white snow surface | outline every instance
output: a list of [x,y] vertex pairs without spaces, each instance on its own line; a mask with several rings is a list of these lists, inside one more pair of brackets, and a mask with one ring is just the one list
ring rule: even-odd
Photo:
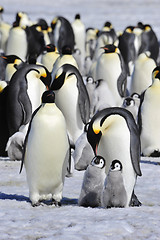
[[[77,203],[81,188],[84,171],[79,172],[75,171],[73,177],[66,179],[63,194],[62,207],[46,206],[32,207],[29,201],[28,194],[28,187],[26,181],[25,168],[19,175],[20,162],[16,161],[11,161],[7,158],[0,158],[0,240],[7,239],[7,240],[18,239],[27,239],[82,240],[111,240],[130,240],[134,239],[143,240],[160,240],[160,165],[155,164],[159,159],[148,158],[143,158],[141,163],[142,177],[138,177],[135,192],[139,199],[142,203],[142,207],[116,208],[109,209],[97,208],[87,208],[79,207]],[[120,31],[129,25],[134,25],[139,21],[151,24],[160,40],[160,0],[107,0],[75,0],[57,0],[59,1],[47,0],[43,1],[37,0],[1,0],[1,4],[4,8],[3,20],[12,23],[15,19],[15,14],[19,11],[23,11],[27,12],[32,20],[36,20],[39,18],[45,18],[49,23],[56,15],[62,15],[72,22],[76,13],[80,13],[83,21],[87,27],[94,27],[101,28],[105,21],[111,21],[116,30]]]

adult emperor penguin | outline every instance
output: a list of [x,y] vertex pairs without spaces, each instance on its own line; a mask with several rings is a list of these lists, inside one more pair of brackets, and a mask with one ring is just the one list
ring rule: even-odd
[[89,107],[90,109],[89,97],[84,83],[81,75],[79,71],[75,66],[68,64],[63,64],[58,70],[56,74],[57,75],[52,75],[52,82],[50,88],[50,89],[54,90],[56,98],[55,101],[60,110],[62,111],[65,117],[68,131],[70,140],[73,144],[74,145],[79,136],[82,134],[84,126],[88,121],[89,119]]
[[145,25],[143,25],[143,31],[141,35],[141,46],[139,50],[139,54],[143,52],[149,51],[151,53],[150,57],[154,59],[156,62],[159,55],[159,42],[155,32],[154,31],[151,26],[152,25],[147,24]]
[[6,107],[7,98],[8,94],[8,87],[6,82],[4,81],[0,81],[0,156],[5,157],[7,157],[7,153],[5,149],[6,147],[7,142],[9,137],[9,134],[7,122]]
[[65,119],[62,113],[57,107],[55,103],[55,96],[53,91],[45,91],[42,96],[42,103],[38,109],[34,112],[28,131],[25,141],[24,151],[24,155],[22,163],[24,162],[29,190],[29,197],[33,206],[38,206],[42,200],[52,200],[58,206],[62,198],[62,194],[65,177],[67,170],[67,166],[70,156],[70,148],[67,134],[66,125]]
[[101,156],[95,156],[92,160],[90,164],[87,168],[84,174],[82,186],[80,195],[78,200],[78,204],[79,206],[88,207],[100,207],[101,205],[101,196],[104,184],[105,176],[106,178],[105,169],[105,159]]
[[16,71],[12,77],[8,88],[7,109],[7,115],[9,131],[10,136],[14,134],[15,132],[20,131],[24,131],[24,134],[28,128],[28,124],[31,119],[31,116],[33,112],[41,103],[41,99],[42,93],[46,90],[46,86],[49,86],[50,82],[50,75],[48,71],[45,67],[41,65],[31,64],[25,64],[25,65]]
[[77,58],[79,68],[80,68],[81,73],[83,72],[84,68],[85,52],[85,47],[86,31],[85,26],[81,19],[81,18],[80,14],[76,14],[75,19],[72,23],[72,26],[75,38],[75,49],[79,49],[80,50],[80,54],[78,60]]
[[110,169],[105,181],[104,187],[102,195],[102,206],[106,208],[115,207],[125,207],[127,202],[127,194],[124,185],[122,173],[123,169],[123,167],[120,161],[116,159],[112,161]]
[[129,76],[132,74],[135,60],[136,58],[136,51],[134,43],[135,39],[134,26],[128,26],[124,31],[119,37],[119,42],[118,47],[121,53],[127,68],[127,72]]
[[13,75],[17,70],[19,65],[23,63],[22,59],[15,55],[4,55],[6,56],[1,56],[5,61],[7,64],[6,63],[5,74],[5,81],[8,82],[12,79],[11,78]]
[[0,49],[2,49],[4,53],[5,51],[6,53],[6,46],[9,34],[10,28],[11,30],[11,25],[8,23],[4,21],[3,20],[2,14],[4,11],[3,7],[0,6]]
[[53,66],[52,73],[52,75],[55,75],[57,71],[62,65],[66,64],[70,64],[76,67],[77,69],[78,67],[78,65],[76,60],[72,54],[72,51],[70,47],[68,46],[64,46],[62,49],[62,50],[59,56],[56,60]]
[[52,72],[53,66],[55,62],[59,56],[59,54],[57,48],[56,49],[55,45],[51,44],[49,44],[45,46],[44,49],[41,60],[42,65],[43,65],[47,68],[49,72]]
[[159,129],[160,113],[159,107],[160,99],[160,66],[157,66],[153,71],[152,75],[153,77],[153,84],[149,87],[146,90],[141,96],[141,100],[139,110],[138,117],[139,131],[140,131],[141,147],[142,155],[147,156],[159,157],[160,155],[160,140],[159,142],[160,135],[158,129]]
[[60,53],[62,52],[62,48],[65,46],[69,46],[72,52],[73,52],[75,43],[75,39],[73,29],[70,22],[65,18],[61,16],[57,16],[56,19],[55,17],[51,23],[51,26],[53,30],[54,39],[54,43]]
[[116,106],[121,106],[123,97],[126,95],[127,74],[125,65],[119,50],[115,45],[111,44],[110,44],[103,47],[104,51],[98,59],[97,62],[96,67],[96,71],[95,76],[96,74],[95,80],[102,79],[103,79],[107,82],[108,86],[112,93],[116,103]]
[[133,73],[131,77],[131,86],[130,91],[129,89],[130,94],[136,93],[140,94],[146,90],[152,83],[152,72],[155,67],[156,67],[156,63],[154,59],[150,57],[151,53],[149,52],[144,52],[146,53],[141,53],[136,60]]
[[16,55],[22,59],[24,61],[26,60],[28,48],[27,34],[26,33],[25,28],[20,26],[20,21],[16,20],[18,21],[14,22],[12,28],[10,30],[8,39],[6,49],[6,55]]
[[[137,175],[141,177],[140,163],[139,165],[140,157],[140,140],[138,128],[131,113],[125,109],[117,107],[107,108],[100,111],[94,115],[89,124],[87,135],[88,140],[94,150],[95,154],[103,156],[106,160],[106,174],[108,174],[111,163],[114,159],[120,159],[123,166],[123,170],[122,174],[124,182],[124,186],[126,190],[127,194],[127,201],[125,206],[129,206],[131,201],[134,188],[136,181]],[[137,206],[139,203],[137,201]]]

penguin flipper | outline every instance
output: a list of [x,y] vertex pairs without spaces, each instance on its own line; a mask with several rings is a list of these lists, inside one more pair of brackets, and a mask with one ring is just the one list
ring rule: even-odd
[[130,148],[131,158],[133,166],[133,167],[135,171],[138,176],[142,176],[142,175],[140,167],[140,159],[141,149],[140,140],[139,131],[134,119],[131,113],[129,111],[129,115],[127,119],[128,126],[130,130],[131,134],[130,135]]
[[127,71],[126,66],[123,59],[121,55],[119,55],[120,60],[121,64],[121,67],[122,71],[117,81],[117,85],[118,91],[121,97],[122,97],[126,96],[126,92],[127,78]]
[[24,125],[28,123],[31,119],[32,113],[32,106],[30,100],[28,96],[25,92],[20,92],[18,99],[18,101],[21,107],[22,111],[23,118],[22,121],[22,125]]
[[90,103],[88,94],[85,86],[83,82],[83,79],[81,83],[78,82],[80,81],[77,81],[77,85],[79,92],[78,102],[80,110],[82,120],[85,125],[89,120],[90,110]]

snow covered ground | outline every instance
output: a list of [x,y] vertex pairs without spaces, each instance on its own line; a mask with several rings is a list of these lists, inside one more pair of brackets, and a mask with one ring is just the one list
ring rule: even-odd
[[[18,239],[47,239],[68,240],[72,239],[77,240],[98,240],[111,240],[130,240],[134,239],[147,240],[160,240],[160,165],[152,163],[145,162],[146,159],[142,159],[141,167],[143,176],[138,178],[135,192],[139,199],[142,203],[142,207],[119,209],[85,208],[77,206],[77,201],[80,191],[84,172],[75,171],[73,178],[66,178],[63,196],[62,207],[57,208],[52,206],[41,206],[33,208],[30,203],[28,197],[28,188],[26,182],[25,169],[19,175],[20,162],[12,162],[7,159],[0,159],[0,240],[7,239],[7,240]],[[160,5],[160,0],[112,0],[87,0],[66,0],[61,0],[55,1],[47,0],[43,1],[37,0],[1,0],[1,5],[5,8],[4,16],[4,20],[12,23],[15,19],[15,15],[17,11],[27,11],[32,21],[44,17],[49,23],[56,15],[63,15],[71,21],[73,21],[75,14],[79,12],[86,27],[96,27],[101,28],[106,20],[110,20],[117,31],[122,30],[129,25],[134,25],[139,21],[151,24],[160,40],[160,23],[159,19]],[[159,159],[149,159],[156,162]]]

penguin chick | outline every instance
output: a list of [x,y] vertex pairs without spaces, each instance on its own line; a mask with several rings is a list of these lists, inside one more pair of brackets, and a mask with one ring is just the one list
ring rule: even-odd
[[78,202],[79,206],[88,207],[100,207],[101,205],[101,196],[105,178],[105,160],[103,157],[99,156],[95,156],[92,160],[90,164],[85,171],[83,180],[82,187]]
[[121,162],[118,160],[113,160],[108,174],[106,178],[102,195],[102,206],[106,208],[113,207],[125,207],[127,202],[127,196],[123,181],[122,170],[123,167],[122,166]]
[[6,146],[6,150],[8,154],[8,156],[10,159],[11,160],[22,160],[23,148],[25,136],[25,134],[21,132],[17,132],[11,136],[8,141]]
[[62,194],[65,177],[67,169],[67,165],[70,160],[70,148],[68,139],[65,119],[62,113],[55,104],[55,94],[51,91],[45,91],[42,96],[42,103],[38,109],[33,113],[32,117],[25,141],[24,147],[24,151],[20,173],[24,163],[26,171],[27,180],[29,188],[29,197],[33,206],[37,206],[41,203],[39,202],[45,200],[50,200],[57,205],[59,205],[62,198]]

